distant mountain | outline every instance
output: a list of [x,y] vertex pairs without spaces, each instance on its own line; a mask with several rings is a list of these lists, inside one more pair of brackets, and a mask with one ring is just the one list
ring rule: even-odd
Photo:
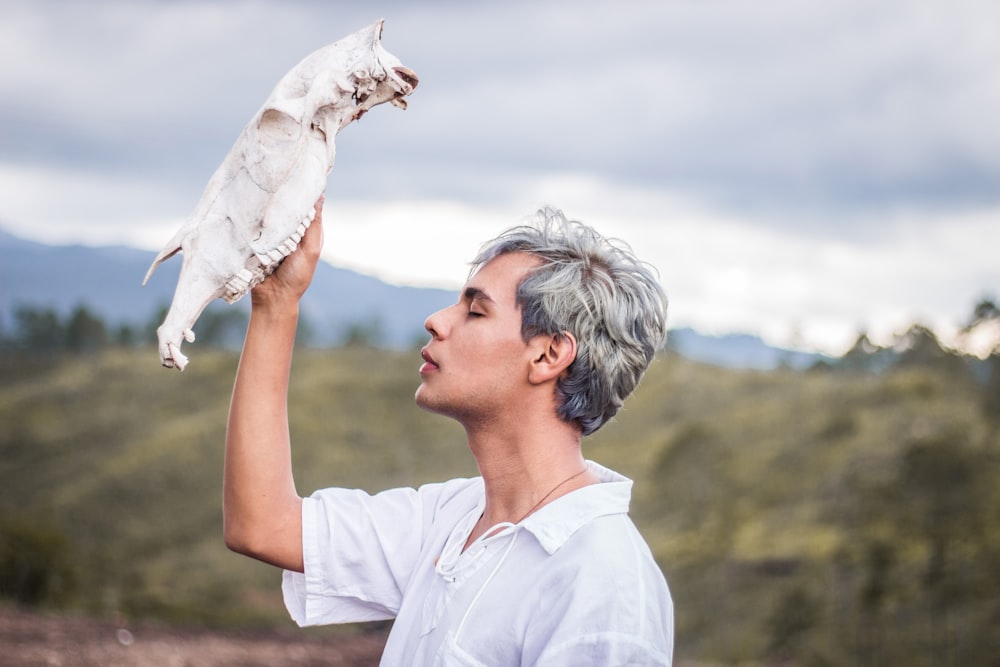
[[[151,321],[172,299],[182,261],[178,256],[160,265],[145,288],[140,284],[156,253],[123,246],[94,247],[79,245],[52,246],[19,238],[0,230],[0,324],[10,325],[13,311],[20,305],[52,309],[64,317],[80,304],[112,325],[127,324],[140,325]],[[405,348],[427,337],[422,324],[429,314],[454,302],[458,294],[448,290],[390,285],[375,278],[321,262],[301,308],[315,344],[326,345],[342,342],[352,328],[365,330],[370,338],[392,348]],[[671,331],[670,348],[693,360],[727,367],[770,369],[784,364],[796,368],[809,367],[823,356],[770,347],[754,335],[706,336],[686,327]],[[250,308],[247,297],[232,307],[219,300],[208,308]]]
[[[109,323],[146,324],[171,302],[182,262],[180,255],[159,265],[145,288],[141,283],[156,253],[122,246],[89,247],[80,245],[52,246],[21,239],[0,230],[0,321],[10,323],[13,310],[20,304],[52,309],[64,316],[81,304]],[[422,326],[427,315],[455,301],[457,293],[441,289],[394,286],[368,276],[320,262],[313,282],[302,303],[302,313],[311,330],[313,341],[320,345],[341,342],[351,327],[363,327],[375,339],[389,347],[406,347],[427,336]],[[233,306],[217,301],[209,308],[249,308],[249,299],[245,298]]]
[[688,359],[725,367],[738,368],[749,368],[765,370],[785,366],[797,369],[805,369],[820,361],[830,361],[830,358],[820,354],[791,350],[770,346],[758,337],[747,334],[729,334],[718,336],[705,335],[690,328],[680,328],[671,330],[668,343],[671,349]]

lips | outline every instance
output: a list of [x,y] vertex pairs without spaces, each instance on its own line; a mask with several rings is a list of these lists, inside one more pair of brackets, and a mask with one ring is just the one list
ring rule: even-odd
[[419,372],[422,374],[437,370],[439,367],[437,363],[429,353],[426,348],[421,350],[421,356],[425,363],[420,368]]

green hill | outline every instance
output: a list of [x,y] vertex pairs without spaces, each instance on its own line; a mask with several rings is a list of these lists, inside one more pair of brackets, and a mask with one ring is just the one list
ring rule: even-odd
[[[1000,617],[1000,492],[997,487],[1000,440],[995,423],[982,411],[982,388],[958,366],[908,365],[878,374],[830,370],[737,371],[705,366],[671,356],[658,359],[617,420],[588,439],[584,454],[637,480],[632,513],[666,574],[676,602],[678,657],[728,663],[788,659],[803,664],[981,664],[1000,649],[992,631]],[[237,357],[205,349],[184,374],[161,369],[151,348],[44,362],[8,357],[0,361],[0,593],[21,603],[104,616],[119,614],[195,624],[252,626],[288,623],[281,604],[278,571],[226,551],[221,539],[221,484],[224,428]],[[477,474],[459,426],[413,406],[418,355],[359,347],[297,351],[290,403],[296,475],[300,494],[331,484],[371,490]]]

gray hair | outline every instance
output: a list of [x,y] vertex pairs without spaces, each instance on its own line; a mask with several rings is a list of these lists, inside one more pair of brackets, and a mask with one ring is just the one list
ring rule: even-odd
[[471,274],[497,256],[512,252],[527,252],[541,259],[543,264],[531,271],[518,287],[517,302],[522,312],[522,336],[526,342],[535,336],[572,334],[578,343],[576,357],[556,386],[559,398],[558,414],[564,421],[578,423],[585,436],[594,432],[614,416],[637,385],[666,337],[667,299],[651,266],[639,261],[624,242],[606,239],[589,226],[567,219],[561,211],[547,207],[538,211],[531,224],[511,228],[483,246],[472,263]]

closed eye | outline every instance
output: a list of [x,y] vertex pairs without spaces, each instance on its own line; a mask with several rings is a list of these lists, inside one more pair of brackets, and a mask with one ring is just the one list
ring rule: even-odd
[[[482,289],[472,286],[467,286],[460,301],[468,304],[467,317],[472,318],[485,317],[487,313],[481,312],[484,307],[488,309],[488,305],[493,303],[493,299]],[[478,307],[480,311],[473,310]]]

